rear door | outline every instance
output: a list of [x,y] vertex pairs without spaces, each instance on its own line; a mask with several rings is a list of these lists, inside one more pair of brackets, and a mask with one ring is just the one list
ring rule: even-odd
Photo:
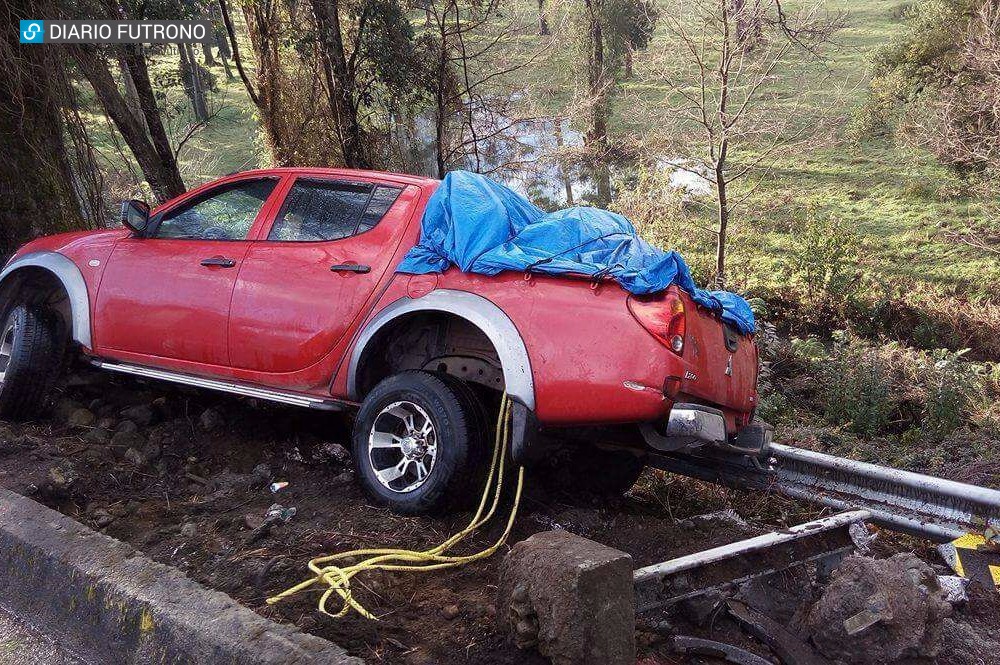
[[716,314],[698,305],[685,294],[686,336],[683,357],[687,371],[682,390],[687,393],[719,405],[744,413],[752,411],[755,407],[758,366],[757,350],[752,338],[738,334],[734,329],[724,325]]
[[265,373],[286,373],[301,370],[319,361],[334,348],[361,315],[383,275],[394,267],[389,264],[418,201],[419,187],[372,181],[335,179],[300,175],[292,184],[265,238],[252,244],[244,260],[234,291],[229,325],[233,366]]

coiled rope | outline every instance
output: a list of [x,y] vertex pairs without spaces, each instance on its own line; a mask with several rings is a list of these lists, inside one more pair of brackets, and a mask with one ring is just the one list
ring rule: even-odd
[[[505,393],[502,398],[498,416],[495,441],[489,473],[477,511],[467,526],[434,548],[422,551],[386,548],[378,549],[362,549],[314,558],[307,563],[314,576],[266,600],[269,606],[318,583],[328,586],[318,601],[318,611],[334,618],[345,617],[352,609],[362,616],[374,620],[379,620],[353,597],[350,580],[360,573],[375,570],[427,572],[460,566],[491,556],[505,543],[511,531],[518,511],[524,481],[524,467],[519,468],[514,502],[503,533],[493,545],[477,553],[466,555],[448,555],[449,551],[493,517],[499,504],[503,484],[511,417],[511,402]],[[342,599],[342,606],[337,613],[327,611],[327,603],[335,593]],[[350,565],[343,565],[343,560],[369,557]],[[487,503],[492,504],[484,515]]]

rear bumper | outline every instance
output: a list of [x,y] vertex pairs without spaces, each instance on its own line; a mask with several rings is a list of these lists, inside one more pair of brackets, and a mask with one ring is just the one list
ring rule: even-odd
[[671,409],[667,420],[663,425],[643,424],[639,428],[647,445],[657,450],[668,452],[707,446],[732,453],[758,455],[765,454],[773,437],[773,427],[757,419],[734,435],[727,434],[725,417],[722,411],[705,405],[688,403],[675,403]]

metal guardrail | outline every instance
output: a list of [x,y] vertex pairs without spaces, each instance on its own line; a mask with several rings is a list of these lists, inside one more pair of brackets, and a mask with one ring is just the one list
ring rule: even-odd
[[651,457],[651,464],[669,471],[737,489],[773,491],[795,498],[821,504],[838,510],[865,509],[871,513],[871,520],[888,528],[941,542],[949,541],[969,532],[983,533],[988,526],[1000,529],[1000,491],[778,444],[771,444],[771,460],[766,466],[757,464],[745,457],[680,454],[658,454]]
[[761,577],[809,563],[836,565],[844,555],[855,550],[867,551],[869,536],[863,522],[871,517],[868,510],[855,510],[827,517],[677,558],[638,569],[633,574],[637,612],[643,612],[716,590],[721,590]]

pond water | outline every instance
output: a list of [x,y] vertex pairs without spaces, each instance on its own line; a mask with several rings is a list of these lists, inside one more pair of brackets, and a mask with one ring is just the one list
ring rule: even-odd
[[[617,196],[617,187],[634,181],[641,167],[667,173],[666,186],[681,191],[686,198],[699,198],[712,194],[712,185],[706,176],[709,172],[705,166],[679,157],[659,156],[645,162],[634,158],[601,163],[588,156],[582,133],[572,128],[567,118],[546,117],[514,121],[501,116],[479,124],[477,135],[490,137],[469,142],[465,152],[452,161],[451,167],[482,172],[524,195],[541,207],[548,210],[582,204],[606,208]],[[396,129],[397,143],[403,147],[402,159],[410,172],[437,177],[437,167],[434,146],[435,126],[431,116],[421,116]]]

